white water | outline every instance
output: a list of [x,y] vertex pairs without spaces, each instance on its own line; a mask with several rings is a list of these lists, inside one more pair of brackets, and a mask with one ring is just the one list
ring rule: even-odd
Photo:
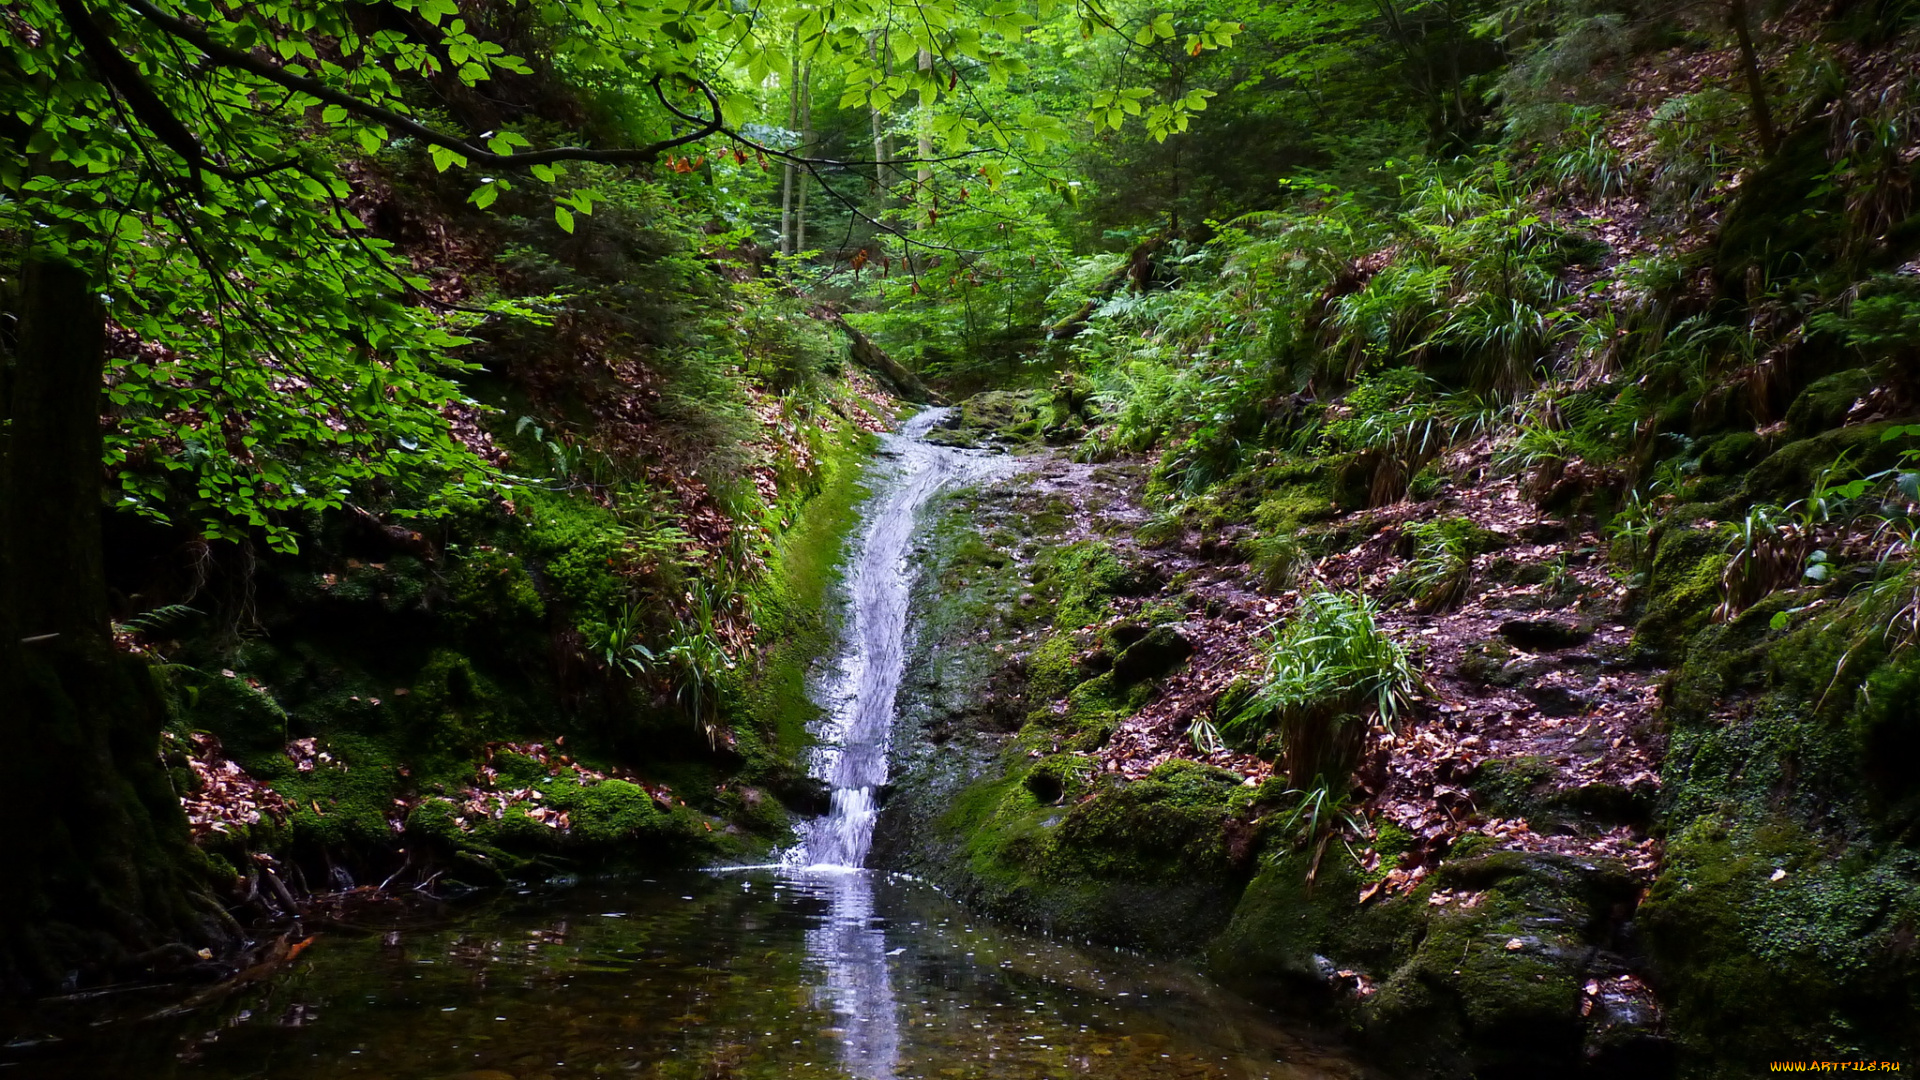
[[883,434],[880,454],[887,464],[876,472],[874,494],[867,507],[867,526],[849,569],[848,631],[837,672],[827,681],[820,703],[828,715],[821,727],[811,772],[831,786],[830,813],[804,824],[802,850],[792,857],[799,866],[822,868],[861,868],[869,850],[878,809],[876,795],[888,777],[888,756],[895,699],[904,669],[908,606],[915,569],[908,560],[919,511],[943,488],[1008,472],[1014,463],[1003,455],[931,445],[921,438],[950,412],[932,408],[913,417],[899,435]]
[[835,1014],[842,1067],[856,1080],[894,1080],[903,1035],[884,923],[874,915],[872,875],[863,869],[878,813],[877,791],[886,783],[895,700],[904,670],[909,600],[916,570],[908,560],[920,510],[943,488],[1009,471],[1014,464],[1004,456],[931,445],[922,438],[950,412],[936,408],[913,417],[899,434],[883,434],[865,514],[867,523],[848,570],[847,630],[836,669],[821,687],[818,700],[826,715],[818,728],[810,773],[828,783],[831,793],[829,813],[802,824],[802,841],[782,862],[825,886],[829,906],[820,926],[807,934],[807,953],[824,978],[815,1000]]

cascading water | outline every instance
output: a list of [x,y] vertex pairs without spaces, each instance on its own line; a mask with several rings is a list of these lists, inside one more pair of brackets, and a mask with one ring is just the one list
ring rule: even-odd
[[829,902],[819,925],[807,935],[808,955],[824,976],[820,999],[836,1017],[841,1064],[856,1080],[893,1080],[902,1034],[884,925],[874,914],[872,877],[861,869],[870,847],[878,810],[877,791],[887,781],[889,744],[896,695],[904,670],[908,603],[914,576],[907,559],[919,511],[946,485],[986,478],[1009,470],[1011,463],[1003,456],[931,445],[922,438],[950,412],[936,408],[913,417],[899,434],[882,434],[866,529],[848,572],[848,630],[837,669],[824,686],[820,702],[825,712],[810,772],[830,785],[830,812],[802,825],[803,842],[783,860],[788,869],[802,871]]
[[882,435],[881,456],[891,464],[881,473],[869,511],[869,523],[849,572],[849,630],[838,673],[827,686],[822,705],[827,711],[811,773],[830,784],[830,812],[805,824],[803,850],[797,853],[799,865],[820,868],[860,868],[870,847],[877,810],[876,792],[887,781],[889,740],[895,698],[904,670],[907,609],[913,576],[907,558],[919,511],[945,486],[987,478],[1010,469],[1006,456],[929,444],[922,438],[951,411],[932,408],[913,417],[899,434]]

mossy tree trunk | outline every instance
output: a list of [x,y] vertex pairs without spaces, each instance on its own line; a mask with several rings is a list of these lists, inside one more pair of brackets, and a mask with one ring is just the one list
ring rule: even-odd
[[164,707],[146,664],[113,648],[108,619],[101,536],[102,460],[100,408],[104,361],[104,315],[87,273],[66,264],[29,260],[22,275],[21,312],[6,412],[9,422],[0,468],[0,757],[0,789],[6,792],[9,837],[0,887],[0,992],[34,992],[69,981],[135,975],[193,962],[193,945],[217,944],[232,926],[205,889],[202,860],[190,843],[184,816],[157,754]]

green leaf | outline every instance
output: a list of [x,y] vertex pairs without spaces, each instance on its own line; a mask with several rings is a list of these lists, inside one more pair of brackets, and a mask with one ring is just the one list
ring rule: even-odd
[[554,214],[555,221],[562,230],[570,234],[574,233],[575,223],[573,213],[564,207],[556,206]]

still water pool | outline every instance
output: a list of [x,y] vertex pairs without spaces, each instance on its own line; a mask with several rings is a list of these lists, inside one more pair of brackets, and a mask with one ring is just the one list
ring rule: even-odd
[[154,1003],[117,1002],[122,1019],[88,1028],[42,1016],[0,1053],[0,1077],[129,1077],[430,1080],[564,1080],[593,1077],[832,1080],[1112,1078],[1116,1080],[1329,1080],[1370,1076],[1301,1027],[1270,1016],[1175,966],[1008,931],[977,920],[924,884],[862,872],[800,873],[754,870],[697,874],[497,899],[426,927],[331,929],[273,982],[186,1018],[131,1020]]

